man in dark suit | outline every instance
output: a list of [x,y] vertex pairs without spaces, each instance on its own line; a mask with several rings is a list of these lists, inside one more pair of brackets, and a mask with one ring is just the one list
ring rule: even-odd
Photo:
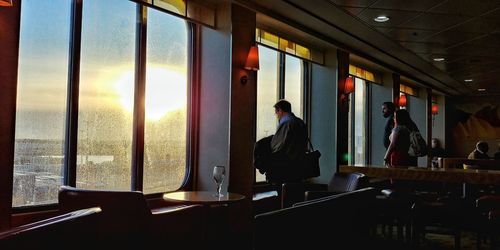
[[384,118],[388,118],[384,130],[383,146],[387,149],[390,143],[389,137],[394,127],[394,115],[395,107],[394,103],[390,102],[384,102],[382,106],[382,111]]
[[300,181],[300,180],[304,179],[302,169],[304,165],[305,153],[307,149],[307,130],[304,121],[293,114],[291,110],[291,104],[285,100],[279,100],[274,106],[276,115],[279,120],[279,124],[276,132],[273,136],[271,140],[272,167],[266,172],[266,177],[269,181],[274,182]]

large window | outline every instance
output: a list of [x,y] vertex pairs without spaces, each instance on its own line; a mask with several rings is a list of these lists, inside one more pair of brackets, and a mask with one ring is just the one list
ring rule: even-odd
[[[307,63],[303,60],[269,48],[265,46],[259,45],[259,56],[260,70],[258,71],[257,86],[257,115],[256,138],[257,140],[274,134],[278,125],[278,121],[274,113],[273,105],[280,99],[287,99],[292,105],[292,111],[297,117],[304,118],[305,82],[305,73]],[[256,169],[256,182],[265,181],[265,176],[261,174]]]
[[64,137],[68,68],[70,1],[62,0],[41,1],[37,0],[23,0],[21,18],[18,90],[16,120],[13,191],[13,206],[17,206],[52,203],[57,201],[57,190],[63,182],[63,156],[65,141]]
[[151,9],[148,18],[148,42],[146,82],[146,106],[144,162],[144,193],[161,192],[167,190],[174,190],[180,187],[184,179],[186,162],[187,100],[187,30],[186,23],[180,19]]
[[292,110],[297,117],[303,117],[303,88],[303,75],[302,64],[301,60],[295,57],[286,54],[285,59],[285,99],[289,101],[292,105]]
[[354,77],[355,91],[350,94],[349,117],[349,157],[350,161],[349,164],[366,164],[368,160],[368,138],[367,127],[368,109],[367,100],[368,96],[367,91],[367,85],[366,81],[360,78]]
[[[135,2],[119,0],[83,0],[80,7],[77,1],[57,0],[22,0],[19,77],[16,120],[13,207],[56,203],[58,189],[61,183],[91,189],[122,190],[141,189],[146,193],[171,191],[180,188],[186,175],[187,156],[188,92],[188,34],[188,23],[182,19],[151,9],[144,10],[144,18],[137,18],[141,10]],[[81,18],[81,38],[70,36],[70,27],[79,21],[73,18]],[[144,133],[144,143],[133,139],[134,127],[139,129],[138,133]],[[70,45],[81,46],[81,52],[76,56],[71,56]],[[79,101],[76,113],[67,107],[77,96]],[[72,16],[71,8],[82,8],[82,16]],[[140,31],[148,37],[138,50]],[[77,125],[69,126],[67,120],[78,115]],[[146,64],[146,71],[138,70],[141,59]],[[141,121],[141,113],[145,114],[144,126],[134,126]],[[76,149],[67,145],[76,139]],[[146,105],[135,104],[135,100],[142,100]],[[79,68],[73,71],[71,66],[80,64]],[[138,19],[148,25],[137,25]],[[134,163],[134,157],[145,162]],[[145,88],[145,94],[135,90]],[[76,138],[70,138],[69,134],[77,134]],[[136,177],[143,177],[142,182]],[[147,26],[147,30],[140,29]]]
[[[104,1],[98,0],[84,0],[83,7],[81,51],[80,90],[79,98],[77,164],[77,186],[82,188],[116,190],[129,190],[131,177],[130,167],[131,163],[132,125],[133,120],[131,107],[133,103],[134,81],[133,83],[135,52],[134,54],[135,38],[135,4],[129,1],[113,0]],[[113,12],[108,11],[112,6]]]

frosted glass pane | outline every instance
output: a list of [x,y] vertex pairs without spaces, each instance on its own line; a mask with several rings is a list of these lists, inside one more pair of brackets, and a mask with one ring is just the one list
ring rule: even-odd
[[53,203],[57,203],[58,188],[63,182],[64,135],[68,68],[70,1],[62,0],[23,0],[21,11],[20,46],[18,80],[14,164],[13,195],[13,207]]
[[188,59],[187,42],[188,38],[187,23],[181,19],[149,8],[147,47],[147,60],[145,110],[146,117],[145,126],[144,171],[144,193],[151,193],[171,191],[179,189],[184,180],[186,172],[187,132],[187,121]]
[[83,8],[81,60],[78,132],[77,163],[77,187],[92,189],[117,190],[131,190],[131,153],[134,89],[135,36],[136,16],[136,4],[130,1],[114,0],[85,0]]

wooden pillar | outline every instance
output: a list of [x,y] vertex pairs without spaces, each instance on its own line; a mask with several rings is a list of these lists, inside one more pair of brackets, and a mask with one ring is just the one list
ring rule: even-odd
[[337,50],[338,68],[338,75],[337,84],[338,82],[337,97],[338,102],[337,109],[337,121],[336,132],[337,144],[336,151],[337,159],[336,172],[339,172],[339,165],[347,165],[348,143],[348,123],[349,100],[348,96],[344,94],[345,79],[349,76],[349,53],[345,51],[339,49]]
[[427,162],[427,167],[430,167],[431,165],[432,156],[431,151],[432,129],[432,91],[431,87],[426,89],[427,95],[427,146],[429,154],[428,153]]
[[[251,241],[251,224],[252,214],[251,205],[253,194],[253,187],[255,171],[253,164],[253,149],[256,138],[255,132],[256,116],[257,94],[257,73],[254,71],[245,70],[244,67],[250,47],[255,44],[256,13],[237,4],[232,4],[231,11],[231,22],[232,42],[231,46],[232,60],[230,99],[230,119],[229,150],[229,176],[228,191],[246,195],[245,201],[234,205],[232,210],[237,210],[237,213],[233,213],[234,217],[230,216],[236,222],[233,236],[227,236],[238,245],[248,245]],[[248,77],[246,82],[241,82],[241,77],[246,75]],[[272,116],[272,107],[269,107],[271,111],[270,116]]]
[[400,75],[396,73],[394,73],[392,74],[393,82],[393,89],[392,87],[393,96],[392,100],[394,104],[395,104],[398,109],[399,105],[400,89]]
[[0,231],[6,229],[10,228],[11,223],[12,201],[13,173],[14,144],[15,136],[15,123],[17,88],[17,81],[19,46],[20,8],[20,1],[13,1],[14,6],[10,7],[0,7],[0,43],[1,47],[0,52],[0,130],[0,200]]

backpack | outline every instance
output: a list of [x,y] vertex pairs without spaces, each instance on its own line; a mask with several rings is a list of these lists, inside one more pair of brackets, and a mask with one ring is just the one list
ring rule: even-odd
[[418,130],[412,130],[414,131],[410,131],[410,147],[408,152],[410,156],[422,157],[427,155],[427,146],[426,142]]

